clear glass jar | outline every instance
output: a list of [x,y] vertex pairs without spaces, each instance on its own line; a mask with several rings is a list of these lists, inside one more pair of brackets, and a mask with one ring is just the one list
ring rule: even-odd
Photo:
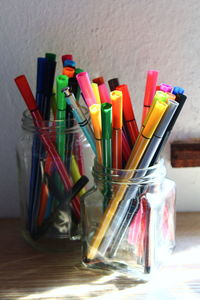
[[[83,265],[90,268],[118,271],[130,275],[137,280],[148,280],[150,276],[157,267],[164,263],[167,257],[172,251],[175,246],[175,183],[167,178],[163,158],[157,164],[146,169],[126,170],[106,169],[95,160],[93,171],[95,185],[85,194],[81,197],[81,208],[83,251]],[[108,207],[104,209],[105,202],[108,202]],[[109,185],[109,200],[107,191]]]
[[[18,141],[17,150],[17,157],[20,198],[23,232],[25,239],[33,246],[40,249],[58,251],[62,251],[67,248],[69,239],[80,239],[80,197],[89,189],[93,186],[93,178],[91,172],[94,155],[89,144],[84,135],[80,127],[74,119],[68,120],[68,124],[64,121],[55,120],[42,122],[40,128],[36,128],[28,111],[24,111],[22,119],[22,125],[23,133]],[[67,172],[70,184],[67,190],[60,176],[57,167],[57,163],[46,150],[42,142],[41,136],[46,137],[53,143],[60,157]],[[78,186],[79,179],[83,179],[82,175],[86,175],[89,180],[87,184],[73,197],[71,193],[74,188]],[[81,107],[87,118],[89,113],[86,108]]]

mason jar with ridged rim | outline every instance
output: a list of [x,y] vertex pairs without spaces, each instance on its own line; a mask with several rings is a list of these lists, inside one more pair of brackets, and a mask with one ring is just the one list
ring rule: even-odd
[[[50,251],[64,251],[68,246],[67,241],[70,239],[80,239],[80,197],[89,189],[93,186],[93,179],[91,172],[94,155],[92,150],[80,127],[74,119],[65,121],[55,120],[42,122],[40,128],[36,128],[32,119],[28,111],[24,111],[22,118],[22,126],[23,132],[21,136],[18,140],[17,149],[18,176],[19,180],[20,201],[23,231],[23,235],[28,242],[33,246],[40,249]],[[58,171],[56,161],[50,154],[46,149],[42,143],[41,136],[46,137],[50,139],[62,159],[64,168],[66,168],[70,183],[70,187],[66,190]],[[83,175],[87,177],[89,181],[79,192],[72,195],[78,188],[79,183],[83,179]],[[88,110],[82,106],[82,109],[88,119]]]
[[[153,166],[146,169],[126,170],[110,169],[106,169],[95,160],[92,173],[93,173],[95,185],[85,194],[81,198],[83,257],[83,263],[85,267],[114,271],[118,271],[129,275],[133,277],[137,280],[148,280],[151,274],[164,262],[175,247],[175,183],[166,177],[166,171],[163,158],[158,163]],[[105,201],[109,204],[105,210],[104,206]],[[109,195],[106,187],[104,186],[109,187]]]

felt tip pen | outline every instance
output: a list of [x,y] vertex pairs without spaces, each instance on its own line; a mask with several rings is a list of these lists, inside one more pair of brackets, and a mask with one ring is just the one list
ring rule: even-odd
[[110,96],[107,88],[105,83],[103,83],[99,85],[98,86],[100,97],[101,103],[111,103]]
[[94,136],[93,132],[86,118],[78,105],[74,96],[71,92],[69,87],[63,89],[63,93],[65,94],[65,98],[68,104],[71,106],[73,115],[80,127],[88,141],[95,155],[96,155],[95,139]]
[[75,68],[76,64],[73,60],[65,60],[63,63],[63,67],[70,67]]
[[164,92],[167,93],[171,93],[173,89],[174,88],[170,85],[162,83],[161,85],[160,83],[159,90]]
[[86,101],[87,106],[89,107],[93,104],[95,104],[97,103],[93,91],[88,74],[87,72],[84,72],[77,74],[76,77],[81,90],[85,101]]
[[64,63],[64,61],[69,60],[73,61],[73,56],[70,54],[65,54],[67,55],[63,55],[62,58],[62,63]]
[[97,84],[93,82],[91,84],[95,97],[97,104],[101,104],[100,95],[99,93],[98,84]]
[[102,143],[103,161],[103,166],[107,168],[111,168],[112,166],[112,105],[109,103],[105,103],[101,104],[101,108],[102,128]]
[[[127,210],[128,199],[130,199],[137,194],[138,186],[134,185],[128,188],[124,201],[121,203],[114,217],[111,225],[108,232],[107,236],[110,236],[110,240],[108,244],[104,238],[104,240],[99,250],[101,254],[106,252],[110,244],[111,244],[109,251],[109,257],[113,256],[116,252],[123,237],[130,223],[133,218],[133,214],[127,213],[127,217],[125,217]],[[150,165],[153,157],[157,150],[167,128],[179,104],[176,101],[170,100],[167,108],[157,128],[154,133],[146,151],[145,152],[137,168],[137,173],[136,171],[133,178],[141,178],[146,175],[147,169]],[[126,205],[123,203],[127,201]],[[129,235],[132,236],[132,234]]]
[[139,133],[138,128],[135,117],[134,112],[131,101],[130,94],[128,88],[129,87],[125,84],[124,84],[117,87],[116,86],[116,90],[118,90],[122,92],[123,102],[123,111],[124,125],[131,144],[131,147],[133,147],[135,143]]
[[109,80],[108,81],[109,86],[110,90],[110,91],[114,91],[116,88],[116,87],[120,85],[119,82],[118,78],[113,78]]
[[[21,75],[16,78],[15,79],[16,84],[29,110],[32,116],[36,128],[40,128],[44,122],[36,104],[36,102],[33,95],[27,80],[25,76]],[[71,181],[64,164],[55,147],[49,136],[41,133],[40,138],[46,150],[50,155],[51,156],[57,170],[63,182],[66,189],[70,189],[72,185]],[[78,198],[74,198],[73,203],[73,207],[76,214],[77,218],[80,218],[80,203]]]
[[[140,143],[140,147],[137,147],[139,151],[135,152],[133,147],[131,155],[127,163],[126,168],[133,170],[129,176],[133,176],[135,170],[139,164],[141,158],[144,153],[151,138],[163,115],[166,110],[168,105],[165,103],[157,101],[152,112],[147,124],[142,130],[141,135],[141,139],[137,139],[137,143]],[[106,234],[107,231],[119,205],[127,189],[127,185],[121,185],[117,190],[110,201],[108,206],[103,216],[101,223],[96,231],[87,254],[87,259],[94,259],[98,253],[98,250],[101,243]]]
[[64,67],[62,73],[64,75],[68,76],[68,78],[72,78],[74,76],[75,72],[74,68],[70,67]]
[[176,95],[179,94],[184,94],[184,89],[181,87],[175,86],[173,89],[172,93]]
[[91,120],[93,128],[95,138],[96,142],[97,158],[99,163],[102,164],[102,131],[101,114],[101,105],[99,104],[94,104],[89,107],[90,114]]
[[145,119],[149,109],[152,103],[156,90],[157,80],[158,76],[158,72],[154,70],[149,70],[147,73],[146,83],[144,99],[143,109],[142,116],[142,123],[143,123]]
[[120,91],[115,90],[110,93],[110,95],[112,106],[112,154],[113,152],[112,159],[112,168],[119,169],[123,168],[122,167],[122,92]]

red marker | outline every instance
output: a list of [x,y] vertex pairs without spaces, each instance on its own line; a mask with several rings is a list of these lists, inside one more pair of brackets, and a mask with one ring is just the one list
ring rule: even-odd
[[126,129],[126,133],[127,132],[130,139],[131,147],[133,147],[135,143],[139,133],[137,124],[135,118],[133,109],[130,96],[127,85],[123,84],[124,85],[120,85],[115,89],[121,91],[123,95],[123,111],[124,125]]
[[158,71],[153,70],[149,70],[147,74],[146,85],[144,99],[143,111],[142,116],[142,125],[146,117],[153,100],[156,90],[159,87],[155,86],[157,85]]

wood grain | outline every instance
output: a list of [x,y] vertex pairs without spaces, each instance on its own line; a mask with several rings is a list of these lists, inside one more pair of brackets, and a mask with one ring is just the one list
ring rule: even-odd
[[65,253],[51,253],[41,252],[29,246],[22,238],[20,234],[20,224],[18,219],[4,219],[0,220],[0,231],[1,235],[0,252],[0,299],[6,300],[19,299],[23,300],[36,299],[109,299],[114,296],[115,299],[155,299],[199,299],[200,293],[200,213],[179,213],[177,216],[177,246],[175,252],[170,258],[165,267],[159,270],[149,283],[142,284],[138,284],[131,279],[122,276],[118,274],[110,274],[90,270],[82,268],[80,262],[81,253],[80,248],[80,242],[75,242],[69,243],[69,247]]
[[200,143],[198,142],[175,142],[171,144],[171,163],[172,167],[176,168],[191,167],[196,167],[200,166]]

